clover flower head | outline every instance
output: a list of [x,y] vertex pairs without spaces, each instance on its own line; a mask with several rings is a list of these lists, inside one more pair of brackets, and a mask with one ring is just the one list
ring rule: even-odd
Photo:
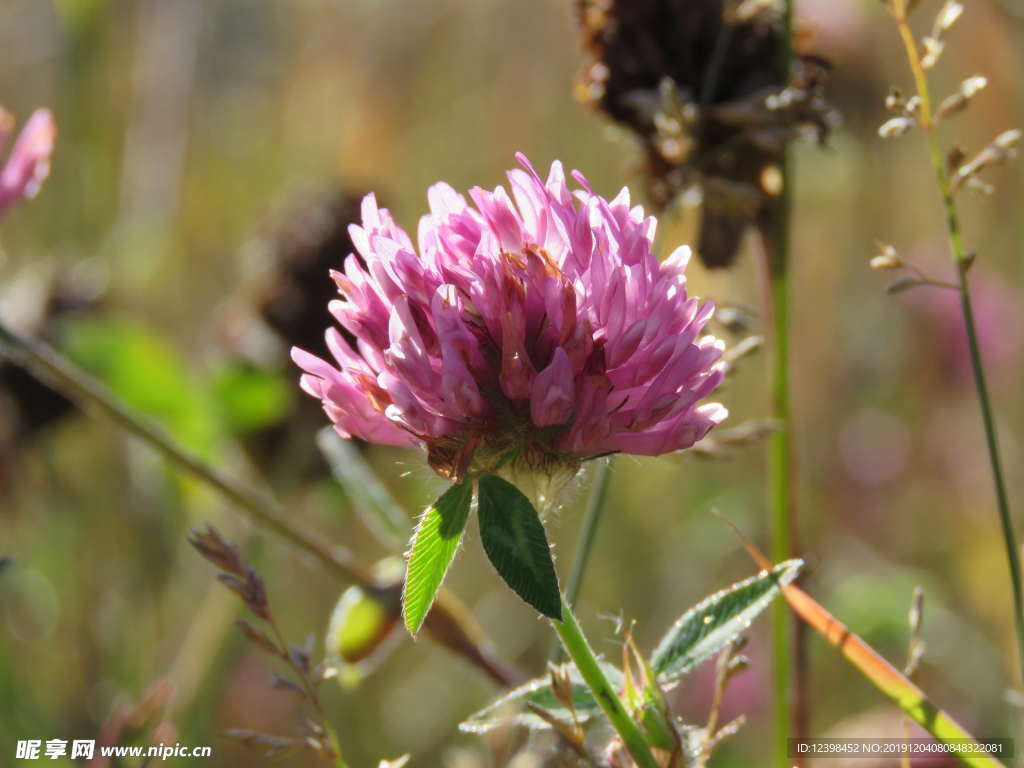
[[352,345],[335,326],[325,332],[332,361],[293,348],[293,360],[302,368],[301,387],[319,399],[339,434],[385,444],[424,446],[431,466],[441,475],[454,479],[508,465],[551,473],[590,458],[619,452],[656,455],[691,447],[727,415],[722,405],[700,403],[722,382],[721,342],[701,333],[714,307],[687,295],[684,270],[691,253],[684,246],[660,264],[652,249],[656,221],[631,204],[626,188],[611,202],[594,193],[581,173],[573,176],[582,188],[571,192],[559,161],[543,181],[524,156],[516,155],[523,168],[508,172],[510,190],[472,188],[468,199],[443,182],[428,189],[429,213],[420,220],[417,245],[369,195],[362,202],[362,223],[349,229],[356,250],[332,276],[341,294],[328,309],[354,341]]
[[[41,109],[34,112],[19,135],[7,160],[0,168],[0,218],[16,201],[33,197],[49,173],[49,163],[57,130],[49,110]],[[0,151],[13,129],[13,118],[0,108]]]

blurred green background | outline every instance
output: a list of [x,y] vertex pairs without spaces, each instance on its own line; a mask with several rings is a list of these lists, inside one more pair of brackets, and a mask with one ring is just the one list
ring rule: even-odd
[[[291,410],[300,396],[280,342],[260,326],[256,305],[273,283],[267,233],[296,189],[334,184],[355,195],[371,190],[413,231],[431,182],[494,186],[520,149],[540,168],[559,157],[609,196],[625,183],[641,189],[639,153],[628,136],[572,101],[573,78],[582,64],[570,0],[336,0],[0,0],[0,104],[23,119],[39,105],[53,109],[60,130],[52,174],[38,199],[13,211],[1,224],[0,312],[6,322],[34,329],[50,283],[73,291],[95,310],[65,313],[44,330],[55,343],[206,458],[242,477],[262,469],[294,518],[373,560],[389,553],[371,538],[343,490],[308,465],[319,420],[306,420],[284,449],[259,452],[238,445]],[[811,567],[806,586],[821,602],[890,658],[903,664],[911,590],[921,584],[926,594],[924,688],[980,736],[1007,736],[1013,724],[1003,691],[1016,682],[1008,588],[992,490],[954,298],[937,291],[884,295],[885,277],[866,268],[877,237],[940,276],[950,275],[937,197],[919,135],[882,143],[876,136],[889,83],[908,83],[892,23],[873,0],[808,0],[797,5],[808,26],[807,49],[829,56],[836,69],[828,91],[845,118],[827,149],[799,146],[795,212],[793,354],[801,536]],[[210,767],[259,764],[261,757],[219,736],[228,727],[288,733],[302,711],[294,699],[268,688],[272,664],[244,641],[230,622],[241,610],[184,540],[189,528],[211,521],[244,545],[268,583],[272,605],[290,638],[321,637],[343,585],[287,544],[249,527],[240,516],[104,421],[73,414],[26,435],[13,400],[0,408],[0,554],[14,560],[0,575],[0,765],[11,764],[18,738],[94,738],[118,707],[167,677],[177,690],[166,716],[181,744],[214,744]],[[640,647],[651,648],[674,617],[700,598],[755,570],[713,509],[765,543],[764,450],[756,444],[719,461],[679,456],[619,459],[579,611],[598,649],[616,656],[615,616],[635,620]],[[353,767],[411,751],[415,767],[504,765],[523,742],[515,732],[484,740],[456,733],[457,722],[498,695],[496,686],[428,641],[404,642],[357,686],[326,685],[325,700]],[[994,171],[995,197],[961,197],[968,247],[977,251],[976,296],[1012,500],[1023,505],[1024,353],[1022,176],[1019,167]],[[971,2],[933,79],[941,95],[978,72],[991,82],[969,111],[942,129],[944,141],[977,150],[999,132],[1024,123],[1021,73],[1024,23],[1016,0]],[[472,528],[448,583],[473,609],[501,654],[530,675],[542,672],[552,633],[494,577]],[[829,648],[812,636],[812,734],[900,735],[900,716]],[[716,756],[716,766],[749,766],[766,753],[770,735],[768,621],[751,631],[752,669],[733,685],[726,712],[747,712],[750,723]],[[443,487],[416,453],[370,447],[365,454],[411,514]],[[760,270],[752,249],[730,273],[689,268],[692,292],[752,310],[760,331]],[[722,393],[734,424],[769,414],[764,354],[745,361]],[[569,568],[586,493],[585,477],[549,528],[563,573]],[[681,687],[679,710],[698,720],[706,716],[711,679],[704,669]],[[694,216],[684,213],[661,225],[664,253],[692,236]],[[926,26],[938,3],[918,13]],[[308,766],[307,754],[280,763]]]

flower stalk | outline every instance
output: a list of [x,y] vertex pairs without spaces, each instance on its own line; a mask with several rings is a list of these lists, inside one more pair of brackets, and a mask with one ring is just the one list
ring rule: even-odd
[[968,273],[974,257],[965,249],[953,187],[936,131],[938,120],[934,109],[924,61],[908,22],[909,8],[907,0],[891,0],[890,11],[895,21],[915,84],[919,105],[916,116],[918,124],[925,134],[931,162],[942,203],[950,250],[957,272],[956,287],[959,294],[973,377],[978,398],[982,421],[1013,593],[1014,621],[1021,674],[1024,674],[1024,592],[1018,542],[1013,525],[993,414],[975,321]]
[[562,620],[551,621],[567,653],[576,666],[582,678],[601,707],[639,768],[658,768],[658,764],[640,728],[627,711],[618,693],[610,684],[575,617],[570,603],[563,594],[562,603]]

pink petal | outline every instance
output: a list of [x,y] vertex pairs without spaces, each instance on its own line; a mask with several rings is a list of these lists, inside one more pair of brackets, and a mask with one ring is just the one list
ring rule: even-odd
[[574,385],[572,365],[566,352],[560,347],[555,350],[551,363],[538,374],[533,382],[531,396],[531,419],[535,426],[550,426],[565,423],[572,416],[574,403]]

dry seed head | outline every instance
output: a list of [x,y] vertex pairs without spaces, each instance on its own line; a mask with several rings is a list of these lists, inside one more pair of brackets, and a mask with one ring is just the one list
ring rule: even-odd
[[248,730],[238,729],[224,730],[224,735],[247,746],[260,748],[268,758],[292,750],[298,743],[295,739]]
[[728,670],[728,674],[730,678],[737,674],[742,672],[749,668],[751,664],[751,660],[748,656],[741,655],[733,658],[729,661]]
[[778,420],[772,419],[752,419],[727,430],[722,430],[719,436],[721,444],[732,446],[744,446],[753,444],[773,433],[778,432],[784,429],[784,424]]
[[878,270],[884,270],[902,268],[905,264],[895,248],[890,244],[877,241],[879,253],[870,260],[870,268]]
[[552,691],[558,701],[571,711],[574,709],[573,696],[573,686],[568,667],[564,665],[556,665],[549,662],[548,666],[549,678],[551,683]]
[[1020,129],[1013,129],[1004,132],[998,136],[993,140],[992,144],[997,147],[1011,154],[1012,158],[1024,136],[1024,132]]
[[976,93],[986,87],[988,83],[987,78],[981,75],[977,75],[967,79],[961,84],[960,91],[967,99],[973,98]]
[[995,191],[995,187],[975,176],[971,176],[963,183],[968,191],[978,195],[987,196],[992,196]]
[[911,679],[916,673],[919,666],[925,650],[924,644],[920,642],[916,642],[911,645],[908,661],[904,669],[904,675]]
[[726,366],[726,373],[730,374],[740,360],[751,356],[757,352],[763,347],[764,341],[763,336],[757,335],[752,335],[743,339],[735,345],[726,349],[722,356],[722,359]]
[[278,673],[273,673],[272,677],[271,688],[289,693],[297,697],[298,699],[303,700],[307,698],[307,694],[301,685],[286,677]]
[[277,645],[261,630],[247,620],[242,618],[237,618],[236,624],[245,636],[269,654],[276,656],[281,656],[281,652]]
[[760,187],[763,192],[771,197],[777,197],[783,192],[784,186],[784,176],[779,166],[775,164],[770,164],[763,167],[760,176]]
[[947,154],[946,163],[947,161],[947,169],[950,174],[955,173],[958,168],[962,165],[966,158],[966,154],[962,148],[958,145],[951,148]]
[[870,260],[869,265],[872,270],[890,270],[902,268],[904,265],[903,261],[897,256],[890,257],[883,255],[877,255]]
[[734,0],[725,7],[723,17],[728,24],[755,23],[772,23],[781,15],[782,11],[778,0]]
[[1013,129],[1002,133],[968,162],[960,166],[952,180],[954,191],[962,185],[967,185],[970,190],[986,192],[990,188],[975,177],[983,170],[992,165],[1004,164],[1014,159],[1018,153],[1018,146],[1024,134],[1018,129]]
[[964,10],[964,6],[955,0],[948,0],[937,15],[932,33],[935,37],[939,37],[949,30],[960,18]]
[[886,294],[891,295],[901,293],[921,285],[926,285],[924,281],[916,277],[907,276],[899,279],[886,286],[885,290]]
[[986,77],[978,75],[968,78],[962,82],[958,91],[942,101],[936,112],[936,120],[940,120],[964,110],[969,104],[973,97],[987,86],[988,82]]
[[887,110],[893,112],[903,112],[906,106],[906,100],[902,92],[896,85],[891,86],[886,98],[885,105]]
[[188,542],[196,549],[199,554],[221,570],[241,578],[246,578],[250,569],[236,546],[231,542],[225,539],[216,528],[208,524],[205,530],[193,529],[188,536]]
[[924,51],[921,61],[921,66],[926,70],[932,69],[937,63],[945,47],[945,42],[938,37],[928,36],[923,39],[922,44]]
[[912,634],[916,635],[920,633],[923,619],[924,599],[924,591],[920,586],[916,586],[913,593],[911,604],[908,614],[908,622]]
[[916,673],[925,650],[925,646],[921,636],[923,627],[924,607],[924,590],[918,585],[914,590],[908,615],[908,622],[910,629],[910,638],[907,662],[904,669],[904,674],[911,677]]
[[969,100],[961,91],[948,97],[942,101],[936,111],[935,120],[939,121],[962,111],[967,107]]
[[748,333],[754,322],[754,317],[749,311],[739,306],[726,305],[722,305],[717,308],[713,319],[730,333],[735,334]]
[[892,118],[881,125],[878,130],[879,136],[884,139],[900,137],[904,135],[917,125],[914,119],[906,117]]

